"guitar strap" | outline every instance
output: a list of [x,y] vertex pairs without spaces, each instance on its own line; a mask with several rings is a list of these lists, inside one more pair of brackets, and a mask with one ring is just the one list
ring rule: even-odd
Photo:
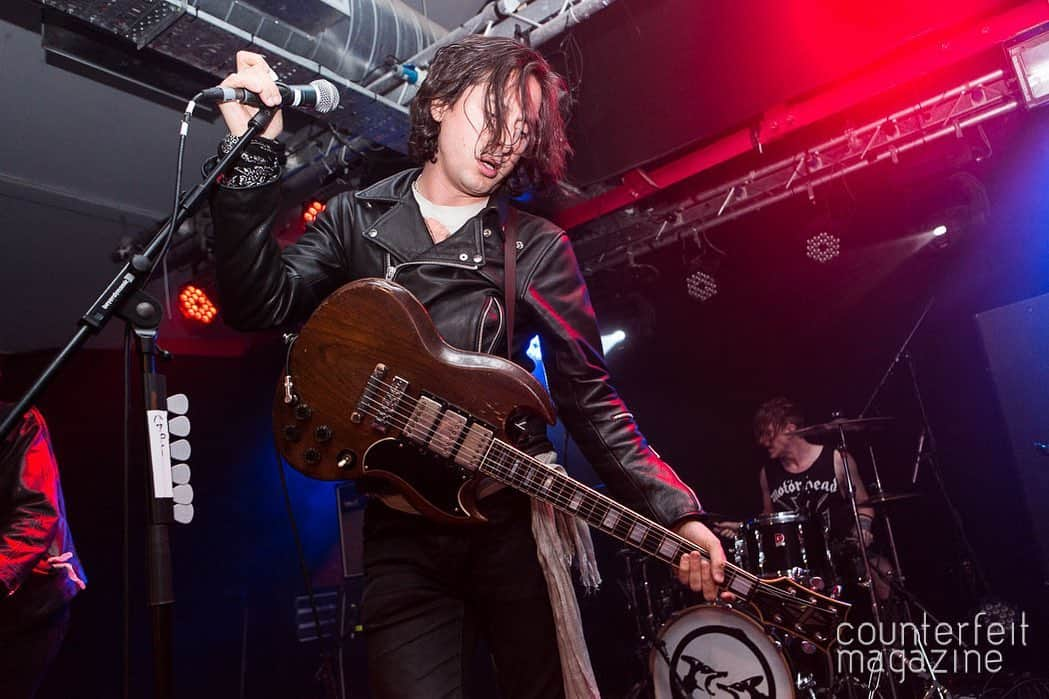
[[506,221],[504,227],[504,302],[506,315],[507,358],[512,360],[513,349],[516,291],[517,222],[518,212],[513,206],[508,206]]

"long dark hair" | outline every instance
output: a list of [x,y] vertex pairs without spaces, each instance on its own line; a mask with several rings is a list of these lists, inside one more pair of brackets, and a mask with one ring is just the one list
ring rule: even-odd
[[759,408],[754,416],[753,425],[755,439],[760,441],[764,433],[769,430],[777,432],[785,427],[788,423],[793,425],[797,428],[805,427],[805,420],[803,411],[800,405],[785,397],[780,396],[765,401]]
[[[572,151],[565,134],[568,103],[568,94],[564,81],[538,52],[511,39],[472,35],[439,49],[430,66],[428,74],[411,104],[409,145],[411,156],[419,162],[435,162],[440,124],[433,119],[431,108],[435,103],[450,108],[473,86],[485,89],[485,121],[483,127],[486,133],[500,135],[508,132],[506,101],[506,90],[515,90],[527,122],[528,142],[517,165],[508,179],[510,190],[520,192],[530,187],[539,188],[558,183],[564,177],[567,160]],[[530,77],[536,78],[541,89],[540,101],[535,110],[528,87]],[[499,144],[496,136],[494,146],[509,150],[515,144]]]

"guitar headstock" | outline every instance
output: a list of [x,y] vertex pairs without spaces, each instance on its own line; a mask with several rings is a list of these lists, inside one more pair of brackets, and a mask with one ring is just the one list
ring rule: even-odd
[[787,577],[759,581],[750,598],[751,603],[756,606],[764,622],[809,642],[825,651],[837,640],[837,629],[846,619],[852,605],[816,592]]

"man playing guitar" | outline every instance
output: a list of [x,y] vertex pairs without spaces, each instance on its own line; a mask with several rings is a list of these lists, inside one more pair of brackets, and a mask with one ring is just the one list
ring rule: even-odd
[[[301,323],[333,291],[354,279],[382,276],[407,288],[423,304],[446,343],[463,350],[507,355],[527,367],[526,344],[534,334],[540,335],[551,394],[567,427],[613,495],[630,507],[709,551],[710,562],[694,552],[680,557],[678,579],[713,600],[724,577],[724,553],[715,535],[697,519],[702,511],[694,494],[650,447],[610,383],[587,290],[567,236],[547,220],[508,209],[507,194],[559,181],[570,151],[564,131],[565,84],[538,53],[508,39],[469,37],[439,50],[411,107],[410,149],[422,168],[404,171],[364,189],[335,196],[298,242],[281,250],[272,237],[283,162],[279,111],[262,137],[254,139],[213,196],[218,281],[226,323],[247,330]],[[537,555],[528,498],[509,489],[496,490],[478,503],[488,522],[471,527],[431,523],[394,498],[372,499],[365,514],[365,585],[363,613],[373,694],[382,697],[462,696],[464,663],[472,657],[472,639],[479,633],[487,639],[503,694],[508,697],[590,696],[596,693],[579,632],[565,634],[564,590],[553,590]],[[255,91],[268,106],[280,103],[275,77],[262,55],[239,52],[236,71],[222,85]],[[220,148],[228,150],[256,110],[239,104],[224,104],[221,109],[230,133]],[[552,451],[543,424],[529,424],[518,446],[532,456]],[[519,314],[508,343],[506,333],[515,306]],[[502,242],[511,233],[515,242],[508,257]]]

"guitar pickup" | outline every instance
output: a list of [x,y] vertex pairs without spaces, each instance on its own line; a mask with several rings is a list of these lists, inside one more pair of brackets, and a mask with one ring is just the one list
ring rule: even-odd
[[448,409],[441,418],[430,441],[430,447],[434,452],[443,457],[450,457],[467,423],[467,417]]
[[440,403],[423,395],[418,400],[405,428],[404,433],[407,438],[419,444],[425,445],[439,418],[442,407]]
[[486,456],[494,435],[493,431],[480,423],[475,422],[470,425],[463,439],[462,444],[454,459],[457,464],[470,470],[475,470],[483,458]]

